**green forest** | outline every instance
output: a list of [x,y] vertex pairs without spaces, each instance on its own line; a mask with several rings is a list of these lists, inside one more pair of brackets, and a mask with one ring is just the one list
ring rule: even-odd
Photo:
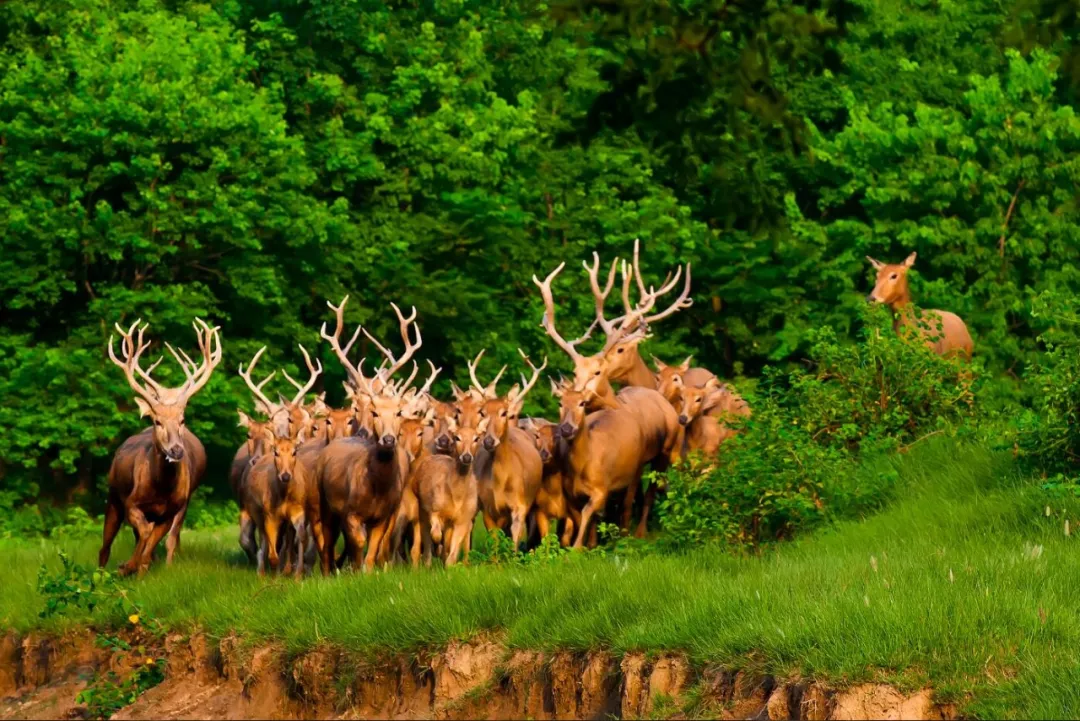
[[[676,363],[689,354],[751,396],[764,379],[766,400],[778,383],[840,441],[878,433],[902,445],[954,419],[956,398],[942,400],[904,349],[874,347],[864,300],[874,281],[867,255],[892,263],[918,252],[911,278],[916,303],[960,314],[974,336],[978,407],[1010,427],[993,435],[998,444],[1032,452],[1068,487],[1080,446],[1074,429],[1080,392],[1075,293],[1080,289],[1080,120],[1073,108],[1080,82],[1076,0],[695,0],[662,1],[384,0],[52,0],[0,3],[0,500],[7,534],[46,533],[68,503],[99,514],[108,462],[119,443],[142,425],[122,374],[107,361],[106,342],[115,322],[148,321],[152,338],[192,348],[194,316],[221,326],[225,361],[189,407],[190,424],[209,451],[208,493],[228,496],[224,468],[243,436],[235,415],[252,401],[235,369],[267,344],[265,366],[298,370],[300,342],[327,368],[316,389],[341,402],[344,373],[318,332],[333,316],[326,303],[350,295],[347,318],[382,338],[397,336],[390,301],[417,309],[425,357],[444,368],[435,395],[469,379],[465,362],[485,347],[484,376],[519,360],[518,347],[556,371],[571,367],[539,327],[544,306],[530,279],[567,262],[557,284],[561,328],[578,335],[594,313],[581,260],[624,257],[640,238],[643,266],[657,281],[678,263],[692,263],[694,306],[657,325],[643,352]],[[844,367],[853,383],[881,358],[891,358],[895,393],[922,393],[908,418],[836,417],[861,397],[812,387],[806,368]],[[765,453],[787,422],[765,403],[760,423],[778,434],[746,441],[750,450]],[[549,415],[557,408],[544,383],[525,410]],[[836,450],[826,443],[807,456],[827,470]],[[166,362],[158,373],[167,381],[180,377]]]

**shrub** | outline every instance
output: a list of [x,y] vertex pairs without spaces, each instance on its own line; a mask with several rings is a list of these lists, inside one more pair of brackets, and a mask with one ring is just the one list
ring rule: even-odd
[[1051,475],[1050,486],[1076,485],[1080,479],[1080,369],[1080,304],[1073,295],[1055,291],[1046,291],[1034,299],[1031,316],[1043,326],[1039,339],[1046,351],[1028,366],[1027,378],[1034,389],[1033,406],[1019,418],[1014,441],[1020,454],[1029,464]]
[[742,432],[726,442],[718,459],[693,458],[667,474],[667,495],[657,504],[661,526],[670,533],[667,544],[685,546],[711,541],[751,545],[788,536],[832,516],[845,515],[881,504],[893,489],[895,475],[887,470],[859,469],[861,458],[903,448],[931,434],[966,431],[973,416],[978,369],[954,360],[939,358],[923,345],[897,337],[883,308],[866,308],[859,342],[842,345],[830,328],[814,331],[809,368],[786,372],[767,368],[757,393],[749,398],[754,417],[737,422]]

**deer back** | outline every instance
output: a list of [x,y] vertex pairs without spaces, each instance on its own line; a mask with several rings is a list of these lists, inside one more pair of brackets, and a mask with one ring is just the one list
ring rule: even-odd
[[584,427],[569,444],[567,465],[572,479],[569,485],[573,496],[590,495],[592,488],[602,487],[610,491],[628,487],[639,478],[646,446],[639,422],[628,409],[603,409],[586,415]]
[[646,463],[661,455],[671,440],[679,434],[678,413],[659,391],[642,387],[626,387],[617,394],[617,401],[635,417],[640,425],[644,444],[641,462]]

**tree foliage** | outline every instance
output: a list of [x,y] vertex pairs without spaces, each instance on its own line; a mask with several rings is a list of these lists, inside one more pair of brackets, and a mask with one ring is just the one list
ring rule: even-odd
[[[568,368],[539,328],[540,302],[530,277],[570,263],[557,285],[561,325],[583,331],[593,312],[579,263],[597,249],[605,259],[626,254],[634,237],[643,239],[643,263],[657,280],[679,261],[693,263],[695,306],[657,327],[646,350],[666,359],[690,354],[725,376],[801,361],[822,327],[850,340],[869,281],[863,254],[895,259],[918,250],[914,290],[920,305],[956,311],[968,322],[986,368],[1018,379],[1039,349],[1028,311],[1033,292],[1078,290],[1075,186],[1078,123],[1070,107],[1070,24],[1061,18],[1043,34],[1028,27],[1056,9],[1024,0],[769,0],[765,2],[512,2],[508,0],[291,0],[197,3],[184,0],[61,0],[0,4],[0,434],[0,489],[7,505],[99,487],[113,449],[140,425],[121,375],[107,360],[105,346],[112,323],[144,318],[158,341],[190,343],[193,316],[222,325],[226,360],[191,405],[190,424],[209,447],[212,487],[224,488],[224,467],[239,441],[233,409],[249,407],[248,393],[232,371],[266,343],[266,365],[296,369],[298,341],[321,356],[327,371],[318,386],[339,402],[343,373],[318,336],[328,301],[351,295],[347,319],[396,344],[390,300],[418,307],[427,356],[446,368],[436,390],[467,377],[463,360],[488,347],[481,373],[519,363],[516,348]],[[528,412],[551,412],[553,400],[537,391]]]

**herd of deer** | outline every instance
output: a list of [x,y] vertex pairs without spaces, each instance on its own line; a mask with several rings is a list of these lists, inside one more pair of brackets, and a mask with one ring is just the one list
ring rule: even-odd
[[[685,270],[681,266],[657,288],[643,282],[636,242],[631,262],[614,260],[603,284],[599,255],[585,265],[595,304],[595,320],[583,336],[569,342],[556,329],[552,282],[566,265],[562,263],[543,280],[533,276],[546,306],[541,326],[574,363],[574,379],[551,380],[551,392],[561,401],[559,422],[520,416],[526,395],[534,388],[548,361],[537,366],[519,350],[531,374],[500,395],[498,385],[506,366],[486,385],[476,374],[483,350],[468,365],[471,384],[464,390],[451,382],[453,401],[437,400],[429,392],[441,369],[432,365],[422,388],[412,386],[419,368],[414,360],[409,376],[395,380],[423,344],[414,309],[407,318],[393,302],[405,348],[399,358],[360,326],[343,347],[345,299],[336,307],[334,332],[320,331],[346,372],[348,408],[328,408],[322,396],[306,400],[323,369],[300,345],[310,376],[304,384],[282,373],[297,390],[291,399],[271,400],[263,390],[275,372],[256,382],[251,376],[265,346],[239,372],[253,394],[259,421],[238,410],[247,438],[234,457],[228,478],[241,506],[240,544],[262,575],[267,568],[301,576],[318,562],[326,575],[348,562],[364,570],[409,556],[413,566],[437,553],[448,566],[468,557],[474,519],[480,511],[487,529],[508,529],[515,548],[562,525],[560,542],[577,547],[595,544],[597,523],[611,499],[622,500],[621,527],[628,530],[644,468],[664,469],[692,451],[714,456],[734,430],[724,421],[751,414],[743,398],[709,371],[684,363],[649,369],[638,349],[653,324],[691,305],[689,263],[681,292],[664,310],[656,310],[657,302],[676,288]],[[166,536],[167,562],[172,563],[190,497],[205,474],[206,455],[201,442],[183,426],[186,401],[205,384],[222,357],[219,329],[195,320],[201,361],[164,344],[186,375],[180,388],[165,388],[150,377],[161,358],[145,370],[138,361],[149,345],[139,320],[124,332],[119,359],[109,338],[109,358],[123,369],[140,410],[154,425],[124,441],[113,459],[99,565],[107,564],[112,543],[125,518],[133,527],[137,547],[119,573],[145,572],[158,543]],[[914,253],[901,265],[874,264],[879,276],[869,300],[889,304],[897,313],[899,330],[910,302],[905,273],[914,261]],[[931,310],[942,320],[945,335],[923,340],[937,352],[971,354],[971,341],[963,322],[953,314]],[[385,359],[369,378],[348,356],[362,331]],[[607,339],[599,353],[584,356],[577,348],[598,326]],[[658,486],[647,488],[634,534],[643,536]],[[605,305],[621,273],[622,316],[606,318]],[[344,553],[334,556],[339,535],[344,537]]]

